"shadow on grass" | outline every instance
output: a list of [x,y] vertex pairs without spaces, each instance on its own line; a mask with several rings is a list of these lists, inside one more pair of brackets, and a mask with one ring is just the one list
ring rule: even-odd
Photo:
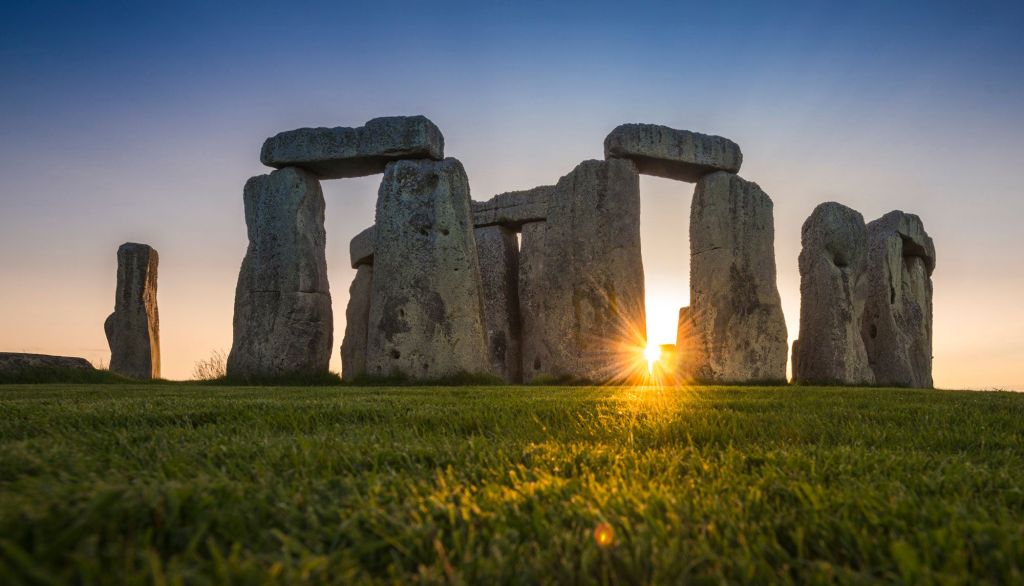
[[108,370],[78,368],[34,367],[11,372],[0,373],[0,384],[50,384],[54,383],[73,384],[134,384],[147,381],[137,381],[114,373]]

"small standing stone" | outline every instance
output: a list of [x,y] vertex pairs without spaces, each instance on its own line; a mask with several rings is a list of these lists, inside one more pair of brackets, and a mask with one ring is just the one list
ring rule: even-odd
[[708,135],[651,124],[623,124],[614,129],[606,138],[604,145],[606,158],[626,158],[635,162],[640,173],[690,182],[694,182],[706,174],[718,171],[738,172],[742,163],[742,154],[739,146],[731,140],[718,136]]
[[929,388],[933,387],[932,368],[932,275],[936,261],[935,246],[918,216],[900,211],[893,211],[868,224],[868,291],[862,333],[869,361],[879,385]]
[[153,248],[145,244],[125,243],[119,247],[117,254],[118,262],[115,310],[105,321],[104,328],[111,351],[110,370],[118,374],[141,380],[160,378],[159,313],[157,303],[157,282],[158,254]]
[[493,371],[509,383],[521,382],[521,349],[518,286],[518,244],[515,232],[501,226],[489,226],[475,229],[475,237],[480,264],[483,295],[484,321],[487,337],[489,358]]
[[484,328],[480,271],[470,211],[470,195],[468,179],[461,163],[453,158],[441,160],[404,160],[388,164],[380,187],[376,215],[376,238],[367,352],[367,373],[373,376],[401,375],[423,380],[490,372]]
[[[693,352],[680,351],[684,371],[699,381],[728,383],[785,382],[788,350],[787,332],[776,282],[773,209],[772,201],[757,185],[730,173],[717,172],[703,177],[698,181],[691,207],[690,230],[691,272],[690,281],[691,305],[685,315],[696,338]],[[676,341],[681,351],[690,345]]]
[[862,214],[833,201],[817,206],[802,226],[802,250],[799,257],[799,269],[801,277],[800,338],[793,345],[793,377],[795,382],[811,384],[871,385],[874,380],[861,335],[861,324],[866,292],[867,232]]
[[340,351],[342,364],[342,378],[346,381],[353,381],[366,374],[366,355],[368,335],[368,326],[373,275],[373,266],[368,264],[362,264],[357,267],[357,272],[349,290],[349,299],[346,311],[346,327]]
[[292,166],[249,179],[244,188],[245,212],[249,243],[240,271],[236,291],[234,315],[234,340],[227,364],[227,376],[243,380],[278,377],[292,374],[327,373],[332,346],[333,322],[325,252],[324,199],[317,177],[306,171]]

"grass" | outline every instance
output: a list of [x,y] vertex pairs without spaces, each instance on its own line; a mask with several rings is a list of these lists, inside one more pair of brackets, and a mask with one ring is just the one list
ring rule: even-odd
[[[0,386],[0,583],[490,583],[798,583],[1020,583],[1024,578],[1024,395],[887,389],[765,388],[642,389],[549,387],[253,388],[163,384],[102,386]],[[594,538],[596,528],[611,529],[611,543],[601,547]]]

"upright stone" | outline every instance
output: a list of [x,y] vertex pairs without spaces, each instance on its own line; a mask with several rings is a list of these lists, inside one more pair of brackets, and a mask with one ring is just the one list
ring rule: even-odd
[[460,162],[450,158],[442,161],[404,160],[388,164],[380,187],[376,215],[376,233],[367,354],[367,372],[374,376],[404,375],[416,379],[436,379],[467,373],[486,373],[490,371],[484,328],[480,270],[472,225],[468,179]]
[[617,159],[608,161],[585,161],[560,180],[551,192],[546,222],[526,224],[523,230],[521,292],[524,380],[528,382],[543,378],[585,380],[597,382],[636,380],[647,376],[647,365],[642,353],[646,343],[644,300],[644,278],[640,244],[640,223],[639,175],[632,161]]
[[681,352],[684,370],[700,381],[729,383],[780,382],[786,381],[787,332],[776,282],[773,211],[772,201],[757,185],[730,173],[717,172],[703,177],[698,181],[691,207],[690,228],[691,272],[690,279],[691,305],[686,315],[696,341],[692,352]]
[[718,136],[708,135],[651,124],[623,124],[614,129],[604,140],[605,158],[626,158],[635,162],[640,173],[684,181],[694,182],[706,174],[718,171],[738,172],[742,163],[742,154],[739,146],[731,140]]
[[801,278],[800,337],[793,345],[793,377],[795,382],[811,384],[871,385],[874,381],[861,335],[863,310],[866,292],[867,231],[861,214],[839,203],[829,202],[817,206],[802,227],[802,250],[799,257],[799,269]]
[[342,377],[344,381],[353,381],[366,374],[366,355],[368,336],[368,327],[373,275],[373,266],[368,264],[362,264],[357,267],[357,272],[349,290],[349,299],[346,311],[346,327],[341,347]]
[[375,226],[371,226],[355,236],[350,242],[350,259],[352,268],[357,268],[362,264],[373,265],[373,260],[374,248],[376,244],[376,231]]
[[153,248],[145,244],[125,243],[119,247],[117,254],[118,264],[115,309],[105,322],[104,327],[111,353],[109,370],[134,379],[147,380],[160,377],[159,315],[157,301],[157,284],[158,254]]
[[480,265],[482,283],[484,319],[490,363],[493,371],[507,382],[516,383],[521,382],[521,348],[518,285],[518,244],[515,231],[496,225],[475,229],[475,237]]
[[933,384],[932,371],[932,275],[936,260],[935,247],[918,216],[898,211],[893,211],[868,224],[868,291],[862,330],[862,335],[870,364],[879,385],[931,388]]
[[435,124],[423,116],[399,116],[372,119],[362,127],[304,128],[280,133],[266,140],[261,150],[261,162],[269,167],[281,168],[291,166],[301,167],[324,179],[356,177],[382,173],[387,163],[398,160],[427,158],[432,159],[443,159],[444,142],[442,133]]
[[327,372],[332,346],[332,311],[325,256],[324,200],[318,180],[310,172],[289,166],[269,174],[251,178],[244,187],[244,204],[249,243],[240,271],[236,292],[234,314],[234,340],[227,364],[227,376],[243,380],[269,378],[294,374]]

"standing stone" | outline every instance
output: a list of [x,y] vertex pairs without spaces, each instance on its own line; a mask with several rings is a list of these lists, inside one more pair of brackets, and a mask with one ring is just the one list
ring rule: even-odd
[[374,376],[404,375],[416,379],[436,379],[468,373],[477,374],[490,372],[484,329],[481,280],[470,210],[469,182],[462,165],[457,159],[448,158],[441,161],[405,160],[388,164],[379,191],[376,214],[376,236],[367,353],[367,372]]
[[157,282],[158,254],[153,248],[145,244],[125,243],[119,247],[117,254],[118,264],[115,309],[105,322],[104,327],[111,353],[110,370],[118,374],[141,380],[160,378],[159,316],[157,302]]
[[261,162],[269,167],[281,168],[291,166],[301,167],[324,179],[356,177],[382,173],[387,163],[398,160],[424,158],[443,159],[444,144],[443,135],[436,125],[424,116],[397,116],[372,119],[362,127],[304,128],[280,133],[266,140],[261,151]]
[[919,216],[893,211],[868,224],[868,290],[862,333],[869,361],[879,385],[931,388],[933,384],[932,373],[932,286],[931,275],[935,267],[936,257],[934,243],[925,230]]
[[288,167],[269,174],[251,178],[244,187],[244,204],[249,243],[240,271],[236,292],[234,314],[234,340],[227,364],[228,377],[244,380],[277,377],[284,375],[327,372],[332,346],[332,311],[325,256],[324,200],[319,183],[314,175],[298,168]]
[[366,374],[366,355],[368,335],[368,326],[373,273],[372,265],[362,264],[357,267],[357,272],[349,290],[349,299],[346,311],[346,327],[341,347],[342,377],[344,381],[353,381]]
[[718,136],[708,135],[651,124],[623,124],[614,129],[604,140],[605,158],[626,158],[634,161],[640,173],[684,181],[694,182],[706,174],[718,171],[738,172],[742,163],[742,154],[739,146],[731,140]]
[[802,226],[802,250],[799,257],[799,269],[801,278],[800,337],[793,345],[793,377],[795,382],[809,384],[868,385],[875,383],[861,336],[861,323],[866,292],[867,231],[861,214],[839,203],[829,202],[818,205]]
[[772,201],[757,185],[730,173],[717,172],[703,177],[698,181],[691,207],[690,228],[691,269],[690,282],[691,305],[685,316],[696,339],[693,352],[681,352],[684,370],[700,381],[728,383],[785,382],[788,348],[786,327],[776,282],[773,211]]
[[644,278],[640,242],[639,174],[631,160],[584,161],[556,184],[551,192],[546,223],[528,223],[523,227],[521,292],[524,380],[528,382],[546,378],[602,382],[646,379],[647,367],[643,354],[646,343],[644,300]]
[[518,244],[515,231],[496,225],[475,229],[475,237],[481,272],[483,297],[484,319],[490,363],[493,371],[509,383],[521,382],[521,349],[518,286]]
[[376,235],[375,226],[371,226],[355,236],[350,242],[350,259],[352,268],[357,268],[361,265],[365,264],[372,265],[373,261],[374,248],[376,243]]

